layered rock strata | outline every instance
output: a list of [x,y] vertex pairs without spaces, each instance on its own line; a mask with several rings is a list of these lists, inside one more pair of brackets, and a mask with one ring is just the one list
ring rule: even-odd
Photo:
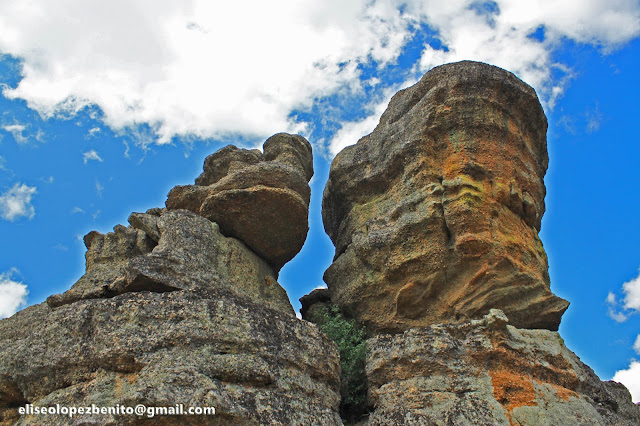
[[313,175],[312,150],[308,141],[300,136],[281,133],[269,138],[263,145],[263,151],[240,149],[231,145],[224,148],[211,155],[205,160],[203,173],[197,178],[194,185],[178,186],[172,189],[166,202],[167,209],[187,209],[217,223],[225,236],[238,238],[273,267],[276,272],[299,252],[303,245],[308,231],[308,210],[310,198],[310,190],[308,183]]
[[532,425],[640,425],[640,410],[631,400],[631,396],[624,386],[615,382],[603,382],[567,348],[556,331],[519,329],[507,324],[508,320],[502,311],[492,310],[483,319],[454,324],[437,324],[395,335],[380,335],[367,341],[368,351],[366,368],[370,402],[375,408],[368,421],[368,425]]
[[[108,298],[80,300],[54,309],[45,303],[28,308],[0,322],[0,425],[79,425],[90,424],[113,425],[166,425],[179,424],[202,425],[261,425],[318,424],[339,425],[339,357],[334,345],[313,325],[220,288],[211,288],[197,294],[182,290],[167,292],[131,292]],[[98,415],[54,416],[27,415],[19,417],[18,408],[27,404],[43,407],[59,404],[63,406],[134,407],[140,404],[150,407],[171,407],[181,403],[186,407],[214,407],[217,414],[210,416],[166,416]]]
[[466,61],[434,68],[415,85],[395,94],[374,132],[339,153],[333,161],[323,198],[323,219],[325,228],[336,247],[334,261],[325,274],[332,301],[372,330],[395,332],[434,323],[451,322],[482,317],[492,308],[502,309],[516,327],[556,329],[569,303],[551,293],[546,255],[538,235],[544,208],[545,187],[543,181],[547,166],[546,135],[547,121],[534,90],[507,71],[484,64]]

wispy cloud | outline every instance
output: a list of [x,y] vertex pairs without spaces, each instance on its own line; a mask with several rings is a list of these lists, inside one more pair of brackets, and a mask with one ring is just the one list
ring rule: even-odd
[[11,271],[0,274],[0,319],[8,317],[12,315],[26,305],[28,291],[26,285],[20,282],[12,280],[12,275],[18,271],[14,269]]
[[623,296],[622,301],[618,301],[618,297],[612,292],[609,293],[606,300],[609,316],[617,322],[623,322],[627,320],[630,315],[640,312],[640,273],[637,277],[623,284],[622,289]]
[[3,126],[3,129],[8,132],[11,133],[15,140],[19,144],[25,144],[28,142],[28,138],[22,133],[26,130],[26,126],[19,124],[12,124]]
[[0,196],[0,215],[4,220],[13,221],[20,217],[26,217],[31,220],[35,215],[35,210],[31,202],[32,196],[37,193],[36,187],[30,187],[25,184],[15,183],[13,187]]
[[79,213],[84,214],[85,212],[84,210],[76,206],[74,206],[71,212],[73,214],[77,214]]
[[82,153],[83,157],[83,161],[85,165],[90,161],[94,161],[103,162],[103,160],[97,152],[96,150],[92,150]]
[[334,157],[345,147],[356,143],[362,137],[372,132],[378,123],[380,117],[388,105],[394,90],[391,89],[386,91],[381,101],[375,102],[369,105],[369,109],[371,110],[371,114],[362,120],[343,123],[341,127],[333,136],[328,145],[328,153],[330,158]]
[[[248,15],[246,2],[212,2],[204,0],[189,0],[182,2],[154,2],[153,7],[139,0],[111,3],[108,9],[96,2],[86,2],[81,8],[74,4],[75,20],[68,20],[68,3],[32,0],[28,7],[18,2],[5,2],[0,5],[0,50],[23,59],[23,78],[15,88],[4,87],[4,96],[23,99],[43,116],[71,116],[90,105],[99,107],[105,125],[118,132],[144,125],[157,143],[169,143],[174,136],[204,138],[236,134],[260,138],[278,131],[304,131],[307,123],[291,114],[312,106],[318,100],[340,93],[360,91],[379,80],[378,70],[395,65],[405,46],[421,33],[429,41],[413,64],[416,75],[442,63],[466,59],[486,61],[510,70],[535,87],[550,107],[572,77],[571,65],[556,62],[553,52],[565,40],[601,47],[604,53],[640,35],[640,6],[635,0],[605,0],[552,2],[547,0],[443,1],[406,0],[351,0],[254,2]],[[343,124],[342,141],[350,132],[354,142],[378,119],[370,118],[355,124]],[[383,84],[373,88],[371,100],[379,96],[385,88]],[[361,65],[373,70],[365,76]]]
[[597,105],[593,110],[587,111],[586,116],[586,133],[593,133],[599,130],[603,120],[603,115],[600,111]]
[[97,135],[101,132],[101,128],[97,127],[92,127],[94,128],[89,129],[88,133],[88,137],[94,137]]
[[4,157],[0,156],[0,170],[5,171],[7,171],[6,165],[6,161]]
[[97,180],[95,181],[95,185],[96,193],[98,198],[102,198],[102,195],[104,190],[104,186]]
[[633,347],[635,352],[639,355],[640,355],[640,334],[639,334],[636,339]]

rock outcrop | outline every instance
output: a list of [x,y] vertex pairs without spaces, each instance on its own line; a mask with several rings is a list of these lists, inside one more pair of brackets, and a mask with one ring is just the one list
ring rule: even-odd
[[507,324],[508,320],[502,311],[493,310],[482,319],[455,324],[440,324],[409,330],[397,335],[380,335],[368,340],[367,371],[370,402],[375,408],[367,424],[389,426],[413,424],[426,425],[640,425],[640,410],[631,400],[631,396],[625,387],[615,382],[603,382],[567,348],[557,332],[545,330],[529,330],[519,329]]
[[[204,171],[194,184],[173,188],[164,207],[130,215],[129,226],[118,225],[107,235],[94,231],[86,235],[86,273],[67,291],[0,321],[0,424],[103,425],[342,425],[340,414],[350,423],[377,425],[550,425],[567,424],[622,425],[640,424],[640,411],[622,384],[602,381],[567,348],[556,331],[567,302],[551,294],[545,253],[538,236],[544,205],[546,166],[546,119],[534,91],[510,73],[485,64],[465,62],[439,67],[393,98],[375,131],[335,157],[323,198],[323,221],[336,247],[334,262],[324,275],[329,289],[318,289],[302,299],[302,315],[320,326],[296,318],[286,293],[277,281],[279,269],[301,249],[308,231],[309,181],[313,174],[311,146],[303,137],[279,133],[265,141],[264,152],[227,146],[205,159]],[[41,416],[17,411],[26,405],[74,407],[214,407],[215,415],[186,416],[111,413]]]
[[325,228],[336,248],[334,261],[324,275],[334,303],[372,330],[395,332],[436,323],[453,322],[482,317],[492,308],[502,309],[514,325],[521,328],[557,329],[568,302],[551,294],[546,255],[538,235],[544,208],[545,189],[543,179],[547,166],[546,135],[547,121],[534,90],[507,71],[481,63],[462,62],[434,68],[415,85],[395,94],[374,132],[339,153],[333,161],[323,199],[323,219]]
[[186,210],[153,209],[146,213],[133,213],[129,218],[130,226],[117,225],[112,232],[104,235],[94,231],[84,237],[86,248],[86,274],[67,292],[49,297],[46,302],[53,308],[80,300],[113,297],[123,293],[148,291],[161,293],[182,290],[197,294],[212,288],[223,288],[240,297],[244,297],[289,316],[295,316],[285,291],[276,281],[277,275],[267,262],[252,252],[239,239],[223,237],[217,224]]
[[[338,349],[316,326],[296,318],[284,289],[277,282],[277,269],[298,251],[306,234],[307,181],[312,175],[310,145],[300,137],[280,134],[266,141],[265,154],[228,147],[208,158],[204,173],[198,180],[208,193],[198,213],[176,208],[181,195],[199,192],[183,187],[172,191],[170,209],[155,209],[129,216],[129,226],[118,225],[108,234],[93,232],[86,235],[86,274],[69,290],[0,322],[0,425],[50,424],[55,425],[103,424],[107,425],[146,424],[154,425],[340,424],[340,369]],[[18,408],[27,404],[43,407],[59,405],[63,406],[134,407],[140,404],[150,407],[215,407],[215,416],[139,416],[113,413],[66,416],[19,415]],[[222,225],[208,219],[217,214],[223,214],[221,221],[231,228],[256,220],[252,226],[264,228],[248,242],[221,232]],[[281,220],[295,219],[286,232],[279,224],[264,223],[283,208],[292,210]],[[274,255],[262,257],[258,248],[246,246],[264,237],[266,248],[275,244]],[[225,200],[245,200],[225,211]],[[254,165],[243,163],[245,156],[257,159]]]
[[[169,292],[132,292],[109,298],[81,300],[55,308],[42,304],[28,308],[0,322],[0,424],[9,425],[47,424],[52,425],[102,424],[106,425],[147,424],[237,425],[256,424],[341,424],[338,412],[339,397],[339,358],[335,347],[317,328],[294,317],[241,298],[227,290],[212,288],[197,294],[184,290]],[[40,406],[126,406],[171,407],[181,403],[186,407],[215,407],[216,415],[179,417],[158,416],[152,419],[128,415],[78,415],[71,419],[65,416],[18,416],[18,408],[28,403]]]
[[206,158],[204,165],[204,171],[196,180],[194,185],[178,186],[172,189],[166,202],[167,209],[187,209],[217,223],[225,236],[238,238],[273,267],[276,272],[299,252],[303,245],[308,231],[308,213],[310,194],[308,183],[313,175],[312,151],[310,143],[300,136],[281,133],[269,138],[263,145],[264,154],[258,150],[245,150],[229,145]]

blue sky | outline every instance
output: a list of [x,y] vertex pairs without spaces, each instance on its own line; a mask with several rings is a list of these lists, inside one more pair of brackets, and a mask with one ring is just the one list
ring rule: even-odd
[[323,284],[321,276],[330,263],[334,248],[322,228],[320,202],[331,159],[342,148],[373,130],[392,93],[413,83],[432,66],[463,59],[482,60],[511,70],[536,89],[548,115],[549,170],[545,180],[548,192],[541,236],[549,257],[552,290],[572,303],[559,329],[567,344],[604,379],[615,377],[631,388],[636,401],[640,400],[640,255],[640,192],[637,179],[640,168],[640,3],[636,0],[578,0],[424,1],[379,0],[272,2],[239,1],[223,7],[204,1],[70,1],[0,1],[0,251],[0,318],[69,288],[84,272],[83,235],[94,229],[105,233],[133,212],[163,205],[172,186],[194,182],[206,156],[229,142],[244,147],[258,147],[269,135],[281,131],[301,133],[313,143],[315,156],[309,236],[302,252],[281,271],[280,280],[297,310],[300,296]]

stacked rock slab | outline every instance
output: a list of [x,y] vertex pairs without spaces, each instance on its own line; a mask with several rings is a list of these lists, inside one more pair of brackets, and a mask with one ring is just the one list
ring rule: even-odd
[[204,164],[204,172],[195,180],[195,185],[177,186],[169,194],[166,204],[168,209],[187,209],[219,224],[223,235],[239,238],[252,250],[264,259],[277,271],[297,254],[303,246],[308,230],[308,213],[310,194],[308,183],[313,174],[311,145],[301,136],[281,133],[273,136],[264,143],[263,151],[239,149],[234,146],[228,146],[207,157]]
[[[145,213],[132,213],[127,227],[118,224],[111,233],[90,232],[84,240],[87,247],[85,275],[69,290],[0,322],[0,424],[104,425],[141,424],[245,425],[250,424],[339,424],[339,361],[337,349],[315,326],[297,319],[272,265],[247,247],[243,241],[223,234],[218,224],[187,210],[153,209]],[[215,407],[215,416],[142,416],[114,414],[62,416],[19,415],[18,408],[27,404],[39,406],[63,406],[134,407],[140,403],[150,407]],[[243,220],[265,220],[261,215],[245,209]],[[272,143],[285,139],[282,158],[288,158],[289,145],[283,134]],[[283,252],[296,254],[298,242],[292,247],[281,247]],[[267,238],[270,223],[258,223]]]
[[482,317],[492,308],[502,309],[516,327],[557,329],[568,302],[551,294],[547,259],[538,234],[544,209],[545,186],[543,181],[548,161],[546,146],[546,119],[534,90],[507,71],[484,64],[466,61],[434,68],[415,85],[395,94],[374,132],[337,154],[332,164],[323,199],[323,219],[325,228],[336,247],[334,261],[325,274],[332,301],[372,330],[395,332],[434,323],[453,322]]
[[519,329],[507,324],[508,320],[502,311],[492,310],[484,318],[456,324],[436,324],[423,328],[409,330],[397,335],[380,335],[368,341],[367,370],[370,402],[375,408],[368,421],[368,425],[520,425],[525,426],[556,425],[640,425],[640,410],[631,400],[631,395],[623,385],[615,382],[603,382],[567,348],[557,332],[546,330],[531,330]]

